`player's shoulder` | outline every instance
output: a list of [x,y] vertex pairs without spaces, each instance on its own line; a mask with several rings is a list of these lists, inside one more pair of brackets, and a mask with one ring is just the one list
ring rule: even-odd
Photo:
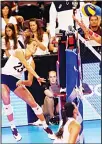
[[23,49],[16,49],[14,53],[15,54],[13,55],[18,57],[19,56],[23,56],[24,54],[24,53]]
[[73,120],[71,124],[71,126],[75,128],[76,129],[80,129],[81,127],[81,126],[78,121],[74,120]]

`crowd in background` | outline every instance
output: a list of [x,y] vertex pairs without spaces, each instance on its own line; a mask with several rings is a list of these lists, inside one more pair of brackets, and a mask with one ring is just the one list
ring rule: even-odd
[[[24,1],[23,4],[20,8],[19,4],[21,2],[15,3],[17,2],[2,2],[1,5],[1,9],[2,27],[1,31],[2,41],[2,48],[5,52],[4,57],[9,56],[9,52],[13,51],[13,49],[20,48],[25,48],[27,43],[32,36],[33,38],[37,40],[39,48],[38,49],[35,55],[42,55],[49,54],[49,52],[57,52],[58,50],[58,45],[56,44],[51,44],[50,41],[50,30],[49,32],[50,27],[49,23],[49,19],[48,14],[49,16],[49,9],[46,13],[47,13],[46,16],[44,11],[47,8],[50,9],[51,2],[48,2],[48,4],[43,2],[42,3],[32,2],[31,5],[33,4],[34,5],[32,13],[36,14],[35,7],[40,7],[39,12],[39,16],[33,17],[29,14],[29,19],[26,19],[26,15],[24,16],[21,10],[18,14],[19,9],[24,8]],[[87,18],[87,24],[85,23],[91,30],[101,36],[102,34],[101,26],[101,22],[98,16],[93,16],[91,17],[83,17],[83,21],[85,21]],[[100,2],[94,2],[95,4],[100,6],[99,3]],[[56,18],[56,28],[58,27],[58,23]],[[8,25],[7,26],[5,25],[11,22],[12,26]],[[88,39],[88,37],[85,33],[85,38]],[[10,35],[10,31],[8,31],[8,29],[12,31]],[[58,41],[58,38],[56,38],[56,41]],[[13,25],[14,27],[16,29],[13,29]],[[21,15],[20,13],[21,11]],[[49,8],[48,7],[49,5]],[[41,10],[43,11],[40,11]]]

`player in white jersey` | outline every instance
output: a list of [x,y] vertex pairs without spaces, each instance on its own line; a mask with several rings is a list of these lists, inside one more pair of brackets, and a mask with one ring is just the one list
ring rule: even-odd
[[64,105],[64,109],[62,111],[62,124],[59,130],[56,134],[56,140],[55,138],[54,143],[62,143],[60,144],[64,143],[68,144],[70,143],[74,143],[74,144],[78,142],[79,138],[79,135],[81,128],[80,124],[76,121],[76,120],[78,113],[78,109],[76,105],[75,104],[75,103],[68,102]]
[[[53,138],[54,135],[52,131],[47,125],[41,108],[35,101],[32,95],[25,86],[31,86],[33,79],[33,77],[35,77],[41,86],[41,82],[45,82],[45,80],[44,78],[40,78],[36,72],[34,71],[35,67],[35,64],[32,58],[30,57],[36,52],[37,46],[36,40],[35,42],[34,40],[28,44],[26,49],[16,49],[13,55],[10,56],[5,65],[2,69],[1,81],[2,87],[2,98],[4,106],[4,109],[8,119],[11,125],[11,129],[14,137],[17,141],[21,140],[22,137],[21,136],[18,132],[18,131],[14,123],[13,112],[12,105],[11,107],[10,100],[10,90],[14,92],[17,96],[23,100],[30,106],[37,116],[41,121],[43,126],[43,128],[48,134],[49,138]],[[21,76],[23,72],[26,69],[28,72],[28,80],[21,80]]]

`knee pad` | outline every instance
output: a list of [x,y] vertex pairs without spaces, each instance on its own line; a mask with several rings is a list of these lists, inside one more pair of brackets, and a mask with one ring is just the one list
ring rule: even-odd
[[11,105],[11,104],[7,105],[4,105],[4,111],[6,116],[7,114],[7,116],[12,114],[13,113],[13,109]]
[[43,113],[42,108],[38,105],[34,108],[32,108],[36,115],[39,115]]

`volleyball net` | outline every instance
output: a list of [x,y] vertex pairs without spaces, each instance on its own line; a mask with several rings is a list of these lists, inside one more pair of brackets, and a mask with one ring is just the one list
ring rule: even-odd
[[78,33],[78,37],[80,41],[83,44],[80,44],[80,48],[82,53],[81,54],[82,60],[81,58],[83,65],[82,63],[83,79],[83,83],[89,84],[88,85],[92,92],[88,94],[84,94],[83,99],[83,120],[88,120],[101,119],[101,50],[102,46],[101,45],[91,46],[92,42],[88,41],[87,41],[79,34]]

